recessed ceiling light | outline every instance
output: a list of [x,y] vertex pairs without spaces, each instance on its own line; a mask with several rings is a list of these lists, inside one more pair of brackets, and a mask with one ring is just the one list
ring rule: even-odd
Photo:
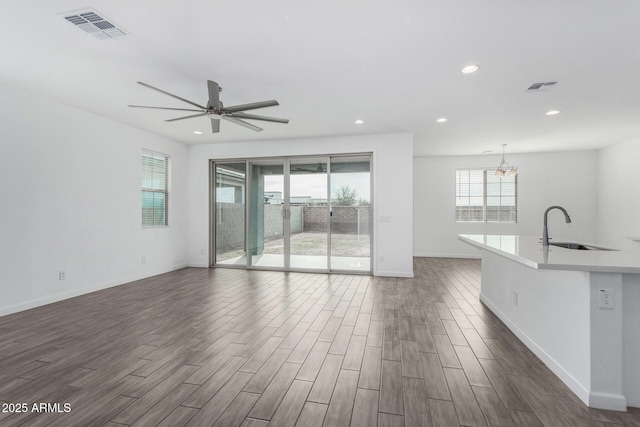
[[443,117],[439,118],[436,121],[436,122],[441,123],[443,123],[447,121],[447,118]]
[[560,113],[560,111],[558,110],[552,110],[545,113],[545,114],[549,116],[556,115]]
[[476,65],[467,65],[469,66],[465,66],[461,71],[462,73],[467,74],[472,73],[478,70],[480,66]]
[[358,125],[364,124],[364,121],[360,119],[357,120],[356,119],[354,123]]
[[197,135],[200,135],[204,132],[200,131],[193,131],[193,133]]

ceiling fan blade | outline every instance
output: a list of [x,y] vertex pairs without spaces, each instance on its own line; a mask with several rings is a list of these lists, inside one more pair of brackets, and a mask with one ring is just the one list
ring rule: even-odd
[[193,115],[187,116],[171,119],[165,120],[166,122],[170,122],[187,119],[204,116],[210,114],[207,112],[202,113]]
[[208,86],[209,100],[207,106],[214,108],[220,108],[220,102],[219,97],[220,89],[218,83],[210,80],[207,80]]
[[287,123],[290,121],[287,119],[279,118],[275,117],[271,117],[258,115],[248,114],[242,112],[239,112],[231,114],[231,118],[232,117],[243,119],[247,119],[267,121],[272,122],[283,123]]
[[169,110],[182,111],[186,111],[201,112],[202,110],[191,109],[177,108],[164,107],[148,106],[132,105],[128,105],[129,107],[140,108],[158,109]]
[[201,109],[206,110],[206,107],[200,105],[193,102],[170,93],[158,88],[152,86],[143,82],[137,82],[140,84],[144,86],[162,93],[182,101],[197,107]]
[[264,101],[246,104],[228,107],[225,107],[223,110],[224,113],[232,113],[244,111],[254,109],[263,108],[273,106],[277,106],[280,104],[275,100],[270,100],[268,101]]
[[263,129],[259,127],[247,122],[240,119],[229,116],[222,116],[222,118],[233,123],[237,124],[257,132],[262,131]]
[[212,132],[214,133],[218,133],[220,130],[220,120],[218,119],[211,118],[211,122]]

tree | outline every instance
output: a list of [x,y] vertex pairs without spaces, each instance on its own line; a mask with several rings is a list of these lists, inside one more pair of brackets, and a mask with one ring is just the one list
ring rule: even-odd
[[339,206],[351,206],[355,205],[358,199],[356,190],[351,188],[349,184],[343,185],[337,189],[336,193],[336,197],[334,201],[334,205]]

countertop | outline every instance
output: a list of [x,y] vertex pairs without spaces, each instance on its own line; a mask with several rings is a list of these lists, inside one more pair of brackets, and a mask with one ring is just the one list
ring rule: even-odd
[[[573,250],[555,246],[543,247],[539,236],[501,235],[479,235],[459,234],[458,239],[475,247],[489,251],[536,269],[547,270],[565,270],[640,274],[640,251],[636,250]],[[553,239],[558,242],[567,241],[560,239]],[[575,242],[588,245],[590,243]]]

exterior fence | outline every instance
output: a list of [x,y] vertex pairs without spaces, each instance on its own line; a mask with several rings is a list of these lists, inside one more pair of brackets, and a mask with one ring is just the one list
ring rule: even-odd
[[[228,203],[218,202],[216,206],[216,249],[224,251],[242,249],[244,244],[245,205],[240,203]],[[331,233],[368,235],[370,230],[370,208],[366,206],[351,207],[343,206],[332,207],[333,213],[331,220]],[[326,232],[327,206],[291,206],[290,228],[292,233],[309,232]],[[282,215],[281,217],[282,205],[276,205],[264,204],[264,234],[265,240],[282,237],[284,233]]]
[[[350,206],[334,206],[332,209],[333,213],[331,217],[331,229],[332,233],[347,234],[369,234],[370,215],[369,214],[370,210],[368,206],[348,207]],[[304,212],[303,231],[308,232],[326,232],[326,217],[328,207],[314,206],[304,206]]]

